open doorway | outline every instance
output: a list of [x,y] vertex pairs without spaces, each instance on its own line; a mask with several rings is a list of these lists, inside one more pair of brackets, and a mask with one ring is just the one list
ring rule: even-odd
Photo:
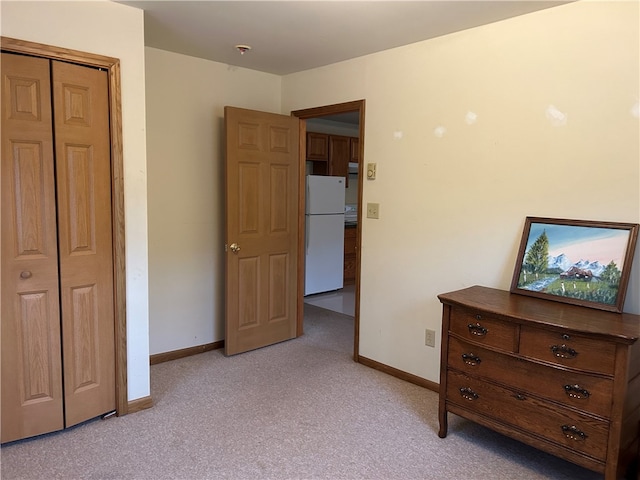
[[[291,114],[305,121],[300,122],[300,142],[301,146],[300,163],[300,179],[301,191],[305,192],[306,174],[336,176],[344,176],[348,185],[345,195],[345,210],[349,210],[345,226],[346,246],[353,244],[353,255],[345,254],[345,282],[341,292],[333,292],[337,298],[323,300],[338,302],[342,301],[342,296],[347,297],[345,302],[353,301],[354,331],[354,360],[358,362],[359,352],[359,289],[361,222],[363,176],[359,172],[359,165],[363,165],[365,100],[350,102],[294,111]],[[328,162],[318,161],[309,161],[308,152],[314,150],[312,143],[307,144],[307,139],[314,142],[314,136],[308,137],[307,132],[329,134],[339,128],[337,136],[349,138],[349,162],[332,168]],[[304,306],[304,291],[301,287],[297,309],[302,313]],[[304,265],[304,236],[301,235],[300,264]],[[304,203],[301,203],[301,231],[305,233]],[[304,283],[304,270],[299,274],[299,285]],[[302,318],[298,326],[298,333],[302,335]],[[332,146],[327,142],[327,154]],[[351,293],[352,299],[347,298]],[[339,141],[345,140],[339,137]]]

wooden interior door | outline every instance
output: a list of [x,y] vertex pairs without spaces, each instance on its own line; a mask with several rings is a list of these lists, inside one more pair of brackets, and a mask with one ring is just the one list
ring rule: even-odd
[[110,157],[107,72],[60,61],[52,61],[55,139],[59,251],[65,410],[65,427],[71,426],[115,409],[115,367],[111,197]]
[[2,150],[1,167],[2,195],[1,222],[2,233],[1,382],[1,442],[6,442],[61,429],[64,425],[60,333],[57,238],[49,60],[3,53],[1,58],[2,80]]
[[299,169],[298,156],[299,120],[293,117],[230,107],[225,107],[226,149],[226,273],[225,354],[233,355],[296,337],[298,284],[298,229]]
[[61,429],[115,409],[115,369],[110,156],[106,74],[97,70],[59,62],[43,59],[2,53],[2,60],[2,374],[2,443]]

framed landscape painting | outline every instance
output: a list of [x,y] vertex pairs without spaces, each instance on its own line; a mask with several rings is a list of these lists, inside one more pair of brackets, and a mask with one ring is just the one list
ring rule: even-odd
[[514,293],[616,312],[622,312],[638,231],[638,224],[527,217],[524,228],[510,290]]

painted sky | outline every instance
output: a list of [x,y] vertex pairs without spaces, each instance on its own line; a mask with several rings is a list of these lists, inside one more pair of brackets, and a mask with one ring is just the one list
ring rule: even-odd
[[550,224],[531,223],[526,251],[528,251],[530,247],[545,230],[549,241],[549,255],[556,256],[564,253],[573,263],[583,260],[591,262],[598,261],[605,266],[613,260],[621,271],[629,237],[629,230]]

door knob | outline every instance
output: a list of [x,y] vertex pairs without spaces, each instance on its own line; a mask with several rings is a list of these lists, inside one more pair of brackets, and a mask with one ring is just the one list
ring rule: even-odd
[[231,251],[236,254],[240,251],[240,246],[236,243],[232,243],[229,248],[230,248]]

